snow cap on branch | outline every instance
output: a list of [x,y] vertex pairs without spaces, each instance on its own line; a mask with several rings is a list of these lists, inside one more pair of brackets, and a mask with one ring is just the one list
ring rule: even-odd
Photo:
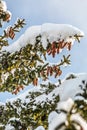
[[74,35],[75,37],[75,35],[80,36],[84,36],[84,33],[82,31],[75,27],[71,25],[67,24],[59,24],[45,23],[47,24],[43,24],[41,28],[42,32],[41,30],[42,40],[43,45],[45,40],[46,43],[47,38],[52,44],[52,42],[57,41],[57,42],[60,41],[64,40],[66,42],[73,42],[75,39]]
[[46,48],[49,42],[52,43],[56,41],[56,42],[60,42],[62,41],[72,43],[76,40],[80,41],[80,38],[84,36],[84,33],[80,30],[78,28],[71,26],[73,25],[64,24],[60,24],[44,23],[46,24],[41,24],[43,25],[29,27],[21,37],[16,41],[12,44],[7,47],[3,47],[2,50],[3,51],[13,52],[18,51],[22,48],[26,46],[28,44],[30,44],[35,45],[36,41],[36,37],[40,37],[39,38],[40,43],[42,43],[43,47]]
[[69,112],[74,104],[74,102],[70,97],[67,101],[63,101],[58,103],[58,108],[56,109],[62,110],[66,110],[64,111]]
[[6,11],[7,9],[6,2],[2,0],[0,0],[0,10]]
[[5,1],[1,0],[0,1],[0,27],[2,27],[2,23],[5,22],[9,22],[11,20],[11,16],[12,16],[11,12],[7,10],[7,6]]

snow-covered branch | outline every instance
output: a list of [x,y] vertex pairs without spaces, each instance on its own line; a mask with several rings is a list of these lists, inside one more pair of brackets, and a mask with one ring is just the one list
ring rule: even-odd
[[55,42],[59,42],[63,41],[68,43],[72,43],[72,45],[75,40],[80,40],[80,38],[84,36],[84,33],[82,31],[75,27],[71,25],[65,24],[60,24],[44,23],[46,24],[41,24],[43,25],[29,27],[21,37],[16,41],[12,44],[7,47],[3,47],[2,51],[6,51],[5,50],[11,53],[12,52],[18,51],[22,48],[26,46],[28,44],[35,45],[36,41],[39,40],[42,44],[44,48],[46,48],[48,44],[49,43],[53,43],[55,40]]

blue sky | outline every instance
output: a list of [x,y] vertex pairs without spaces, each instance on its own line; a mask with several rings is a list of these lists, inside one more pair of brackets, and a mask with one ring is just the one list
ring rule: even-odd
[[[82,30],[85,34],[85,37],[82,39],[80,45],[79,43],[75,43],[70,53],[71,55],[71,66],[65,69],[64,74],[64,75],[70,72],[79,73],[87,73],[87,66],[86,68],[87,62],[87,57],[86,59],[87,53],[87,12],[87,0],[81,1],[83,0],[15,0],[17,1],[11,0],[6,0],[7,4],[8,10],[10,10],[12,14],[12,19],[9,24],[4,24],[4,28],[10,24],[11,26],[15,22],[17,18],[24,18],[26,21],[26,26],[22,29],[20,34],[17,34],[16,39],[25,31],[27,27],[34,25],[37,25],[49,22],[50,23],[68,24],[74,25],[75,26]],[[13,97],[11,94],[5,93],[6,94],[0,93],[0,101],[4,101],[8,98]],[[65,53],[67,53],[66,51]]]

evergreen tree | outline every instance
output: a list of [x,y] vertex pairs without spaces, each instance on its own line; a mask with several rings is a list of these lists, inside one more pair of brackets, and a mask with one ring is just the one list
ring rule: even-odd
[[[69,111],[62,109],[58,109],[58,104],[61,100],[60,95],[58,92],[56,95],[55,91],[58,90],[61,85],[61,80],[58,81],[60,82],[56,85],[52,83],[48,82],[46,85],[46,81],[52,76],[53,76],[58,79],[59,77],[62,73],[62,66],[71,64],[70,63],[70,55],[67,56],[63,55],[63,59],[62,57],[56,64],[49,63],[48,59],[49,55],[51,58],[55,58],[63,49],[67,48],[68,51],[70,51],[73,43],[75,40],[79,42],[80,42],[80,38],[84,36],[83,32],[76,28],[72,26],[68,25],[63,25],[45,24],[41,26],[33,27],[29,28],[24,34],[24,36],[20,37],[18,41],[17,43],[17,41],[11,45],[9,43],[9,38],[13,40],[15,38],[16,32],[19,32],[21,28],[23,28],[25,24],[25,20],[23,19],[18,19],[16,23],[12,26],[7,27],[3,32],[3,33],[0,37],[0,92],[4,92],[7,91],[13,93],[11,94],[16,94],[22,89],[26,86],[33,84],[33,86],[38,86],[39,84],[39,79],[41,79],[45,82],[40,84],[39,89],[38,87],[33,89],[34,90],[29,90],[23,100],[21,97],[14,99],[16,100],[6,102],[6,104],[0,104],[0,129],[4,129],[7,130],[7,127],[12,130],[32,130],[36,129],[39,130],[39,126],[43,126],[40,130],[46,129],[45,130],[52,129],[50,129],[50,125],[48,119],[50,115],[54,110],[57,116],[59,112],[60,113],[64,113],[66,116],[66,120],[55,126],[55,130],[85,130],[82,124],[78,122],[80,122],[83,118],[87,123],[87,92],[86,90],[87,86],[86,81],[82,81],[83,84],[79,86],[83,91],[83,93],[79,93],[75,96],[79,96],[83,97],[82,100],[74,100]],[[4,22],[9,22],[11,19],[11,13],[7,10],[6,3],[2,0],[0,0],[0,26],[1,30]],[[76,78],[72,73],[66,80],[68,80]],[[73,120],[75,117],[78,112],[79,121],[75,120]],[[40,28],[41,29],[45,30],[41,32]],[[48,27],[47,29],[45,28]]]

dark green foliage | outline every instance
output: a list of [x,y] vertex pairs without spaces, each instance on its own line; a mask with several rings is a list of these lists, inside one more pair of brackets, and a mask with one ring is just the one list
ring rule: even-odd
[[[60,123],[55,129],[56,130],[78,130],[78,126],[81,130],[83,130],[83,128],[81,124],[79,123],[81,122],[77,123],[79,122],[75,120],[71,120],[71,117],[76,114],[78,113],[78,108],[76,104],[74,102],[74,104],[70,110],[71,111],[60,110],[60,112],[64,113],[66,116],[66,120],[65,121]],[[80,115],[80,112],[79,113]],[[78,117],[77,116],[77,118],[78,118]]]
[[[21,86],[26,85],[26,86],[30,84],[31,83],[33,83],[33,85],[37,85],[38,81],[38,78],[42,78],[44,80],[48,79],[48,76],[53,76],[54,74],[55,78],[56,78],[62,74],[61,67],[63,65],[66,63],[66,64],[70,64],[70,55],[66,56],[67,57],[63,56],[63,59],[58,63],[60,64],[50,66],[49,63],[45,63],[46,57],[46,52],[47,50],[43,48],[42,44],[39,41],[39,44],[36,38],[36,44],[33,46],[29,44],[22,48],[21,49],[20,51],[12,53],[6,52],[2,52],[2,54],[0,56],[0,80],[1,84],[0,87],[0,91],[7,91],[12,92],[16,94],[21,90],[19,88],[19,91],[15,91]],[[5,77],[5,75],[8,75],[7,78],[3,79],[3,82],[2,79],[2,73]],[[40,63],[40,65],[37,64]]]
[[[50,93],[54,90],[57,86],[50,83],[47,85],[41,85],[43,86],[40,90],[33,92],[29,92],[26,96],[24,100],[24,101],[20,99],[19,98],[12,102],[8,102],[4,105],[6,106],[0,106],[0,113],[1,111],[0,121],[5,127],[7,123],[10,124],[17,130],[19,128],[16,126],[20,126],[20,130],[22,130],[23,127],[24,129],[25,130],[27,130],[25,129],[29,127],[32,126],[33,128],[33,130],[39,126],[40,125],[44,126],[45,129],[48,129],[48,116],[50,112],[55,110],[58,102],[59,100],[59,96],[57,95],[55,96],[54,92],[52,98],[53,99],[50,99],[48,98]],[[40,98],[41,96],[42,98],[44,94],[48,96],[47,97],[46,99],[41,101]],[[37,102],[35,101],[38,100]],[[12,118],[14,117],[15,119]]]
[[83,80],[81,85],[79,87],[81,88],[82,92],[77,94],[76,97],[78,97],[79,95],[80,99],[78,99],[75,101],[77,105],[78,111],[81,115],[83,118],[87,120],[87,82],[84,80]]

